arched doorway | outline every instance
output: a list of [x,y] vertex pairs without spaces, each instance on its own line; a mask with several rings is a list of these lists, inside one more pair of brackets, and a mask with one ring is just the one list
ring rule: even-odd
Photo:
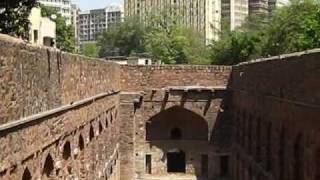
[[168,152],[167,155],[167,172],[170,173],[185,173],[186,171],[186,160],[185,153],[182,151],[175,151],[171,152]]

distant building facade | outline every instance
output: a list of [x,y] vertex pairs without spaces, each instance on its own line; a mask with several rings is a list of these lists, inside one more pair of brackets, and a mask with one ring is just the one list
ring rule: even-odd
[[249,0],[249,14],[252,15],[250,14],[264,13],[268,13],[269,11],[269,1],[267,0]]
[[30,14],[29,19],[30,23],[29,40],[30,43],[39,45],[44,46],[55,46],[56,32],[56,23],[50,19],[46,17],[42,17],[41,14],[41,9],[39,8],[33,8]]
[[221,3],[221,10],[222,22],[227,24],[230,29],[233,30],[236,28],[241,26],[245,21],[249,14],[249,4],[248,0],[222,0]]
[[79,15],[79,27],[78,25],[79,31],[79,38],[80,42],[96,41],[98,37],[99,33],[101,33],[105,31],[111,24],[117,23],[122,21],[123,11],[121,7],[122,6],[108,6],[108,7],[101,9],[97,9],[86,11],[80,12]]
[[108,61],[110,61],[123,65],[161,65],[162,63],[162,61],[160,60],[156,60],[147,55],[139,54],[136,55],[138,56],[132,56],[128,57],[124,56],[109,56],[104,58]]
[[71,0],[39,0],[39,2],[45,6],[50,7],[52,7],[58,10],[63,17],[65,18],[67,26],[71,24],[71,8],[72,10],[71,4]]
[[159,14],[169,10],[172,15],[179,15],[181,19],[180,20],[182,24],[195,30],[201,33],[207,42],[218,38],[218,33],[221,28],[221,0],[124,0],[124,10],[126,16],[139,16],[141,21],[145,21],[150,13]]
[[71,23],[73,27],[74,32],[75,44],[76,49],[75,50],[77,53],[79,50],[80,41],[79,36],[79,17],[80,11],[79,7],[75,4],[72,4],[71,13]]
[[269,6],[269,12],[272,12],[274,9],[282,7],[288,4],[290,2],[287,0],[269,0],[268,4]]

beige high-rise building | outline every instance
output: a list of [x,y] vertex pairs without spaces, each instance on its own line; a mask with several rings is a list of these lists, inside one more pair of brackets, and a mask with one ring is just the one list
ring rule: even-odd
[[249,14],[249,4],[248,0],[222,0],[222,21],[224,21],[224,23],[229,23],[229,27],[231,30],[235,30],[236,28],[241,26],[245,21]]
[[221,0],[124,0],[125,12],[125,16],[139,16],[141,21],[145,21],[149,18],[146,17],[151,14],[159,14],[169,11],[172,16],[176,15],[180,17],[180,22],[188,27],[190,27],[199,32],[203,35],[207,44],[212,40],[218,39],[218,35],[221,28]]

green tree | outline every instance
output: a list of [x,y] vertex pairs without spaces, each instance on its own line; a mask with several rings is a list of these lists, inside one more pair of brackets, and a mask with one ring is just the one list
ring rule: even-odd
[[157,59],[159,59],[168,64],[187,64],[185,63],[193,64],[206,64],[210,63],[208,54],[208,49],[205,45],[204,39],[199,33],[179,24],[179,16],[175,16],[169,13],[162,13],[158,15],[154,14],[148,14],[147,19],[142,22],[146,22],[142,24],[140,19],[136,18],[131,18],[127,19],[123,22],[110,27],[100,37],[98,44],[101,48],[99,53],[100,57],[111,56],[128,56],[137,53],[146,53]]
[[256,16],[250,16],[245,24],[241,27],[232,32],[223,33],[219,41],[214,42],[211,48],[211,56],[213,64],[234,64],[256,58],[263,57],[273,56],[286,53],[290,53],[320,47],[320,5],[318,1],[314,0],[295,0],[290,3],[290,5],[277,9],[271,16],[264,15]]
[[0,31],[1,33],[8,34],[14,36],[21,37],[27,39],[29,36],[29,25],[30,23],[28,19],[30,13],[32,8],[38,5],[36,0],[2,0],[0,3]]
[[265,32],[266,36],[266,40],[263,45],[262,50],[262,56],[272,56],[287,53],[299,51],[320,47],[320,6],[319,2],[310,0],[301,0],[299,1],[293,1],[290,6],[282,8],[275,12],[274,16],[270,19],[270,25]]
[[101,34],[97,44],[100,48],[99,57],[113,56],[128,56],[133,53],[144,53],[144,45],[143,45],[145,30],[144,26],[141,24],[137,18],[133,17],[134,18],[128,18],[124,20],[124,22],[111,25],[106,31]]
[[72,26],[73,25],[67,25],[66,22],[65,18],[54,8],[50,7],[41,6],[41,13],[43,17],[47,17],[51,18],[52,14],[56,16],[56,18],[52,20],[54,20],[56,24],[56,46],[63,51],[70,52],[74,52],[75,48],[75,44],[74,33]]
[[151,54],[157,59],[161,59],[164,63],[169,64],[205,64],[209,63],[208,56],[207,48],[205,45],[204,39],[199,33],[195,31],[190,28],[181,25],[180,17],[171,15],[173,13],[167,12],[163,12],[158,15],[154,14],[150,16],[148,21],[153,23],[150,23],[145,36],[145,43],[146,51]]
[[80,50],[81,54],[82,54],[89,57],[99,57],[99,48],[96,43],[83,43],[81,46]]

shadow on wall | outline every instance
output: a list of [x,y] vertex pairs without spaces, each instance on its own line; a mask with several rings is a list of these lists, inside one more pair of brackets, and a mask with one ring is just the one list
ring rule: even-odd
[[168,174],[180,173],[180,176],[184,174],[195,174],[199,178],[208,178],[208,170],[200,169],[201,161],[206,161],[198,158],[202,154],[208,154],[208,144],[208,123],[203,117],[181,106],[175,106],[161,112],[150,119],[146,125],[146,139],[150,144],[152,155],[157,156],[158,151],[158,157],[153,157],[153,162],[150,157],[149,163],[146,163],[147,167],[147,173],[151,175],[151,164],[158,164],[154,166],[162,166],[163,171],[157,172],[155,173]]

